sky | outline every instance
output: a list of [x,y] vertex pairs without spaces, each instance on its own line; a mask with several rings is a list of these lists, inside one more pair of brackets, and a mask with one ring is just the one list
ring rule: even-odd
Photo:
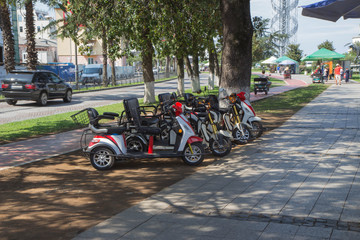
[[[341,17],[336,23],[319,19],[307,17],[301,15],[302,8],[298,7],[298,21],[297,44],[300,44],[300,48],[304,54],[308,55],[318,50],[317,46],[321,43],[327,40],[333,43],[336,52],[343,53],[347,52],[348,47],[343,46],[352,42],[352,38],[360,35],[360,19],[349,19],[345,20]],[[272,10],[271,0],[251,0],[251,13],[252,17],[256,16],[260,16],[264,18],[272,18],[273,11]],[[321,0],[299,0],[299,6],[303,6],[317,2]]]

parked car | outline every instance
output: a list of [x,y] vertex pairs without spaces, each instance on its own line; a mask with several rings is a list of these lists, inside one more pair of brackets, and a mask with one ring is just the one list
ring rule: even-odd
[[15,105],[18,100],[30,100],[35,101],[42,106],[46,105],[49,99],[62,98],[64,102],[71,102],[72,98],[72,89],[70,85],[63,80],[57,75],[52,72],[44,70],[15,70],[2,77],[1,82],[2,93],[6,99],[6,102],[11,105]]

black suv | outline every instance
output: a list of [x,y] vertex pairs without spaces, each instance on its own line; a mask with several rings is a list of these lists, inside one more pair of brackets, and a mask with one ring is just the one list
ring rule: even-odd
[[48,99],[63,98],[63,102],[71,102],[72,98],[72,89],[70,85],[66,83],[58,76],[52,72],[48,71],[40,70],[16,70],[10,72],[1,79],[0,80],[2,89],[2,93],[6,99],[6,102],[11,105],[15,105],[18,100],[31,100],[36,101],[39,105],[43,106],[47,104]]

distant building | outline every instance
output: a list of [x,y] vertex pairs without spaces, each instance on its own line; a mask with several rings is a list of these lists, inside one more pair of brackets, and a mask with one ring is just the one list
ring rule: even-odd
[[[72,39],[68,38],[60,39],[62,38],[57,38],[57,48],[58,62],[69,62],[75,64],[75,50],[77,53],[77,60],[78,64],[82,65],[93,64],[103,64],[102,43],[102,39],[94,39],[88,42],[86,45],[76,46]],[[55,20],[65,19],[65,15],[63,11],[59,8],[55,8]],[[116,66],[126,66],[126,57],[116,60],[115,63]],[[81,26],[78,31],[83,31]],[[108,59],[108,64],[110,64],[110,59]],[[79,49],[83,49],[83,51],[79,51]]]
[[[54,19],[48,15],[48,12],[36,9],[34,11],[35,38],[36,43],[35,47],[38,53],[38,59],[39,63],[55,62],[57,59],[56,51],[57,53],[57,43],[55,37],[50,34],[55,31],[55,27],[48,29],[44,28]],[[20,63],[26,63],[27,54],[26,49],[26,32],[25,9],[17,9],[17,23],[18,35],[19,47]]]
[[[45,28],[50,22],[54,20],[53,18],[48,15],[48,12],[36,9],[34,11],[35,37],[37,39],[53,39],[57,38],[55,36],[51,36],[51,33],[54,32],[55,28],[49,29],[45,30]],[[19,38],[27,39],[26,38],[26,29],[25,14],[25,10],[23,9],[17,9],[18,29]]]

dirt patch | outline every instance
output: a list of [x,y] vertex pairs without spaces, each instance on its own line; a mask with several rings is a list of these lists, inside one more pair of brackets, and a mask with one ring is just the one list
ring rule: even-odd
[[[79,151],[68,154],[6,170],[0,172],[0,239],[35,239],[39,240],[58,239],[71,239],[79,233],[116,214],[169,186],[216,161],[212,156],[208,156],[200,167],[191,167],[184,164],[181,159],[146,159],[118,162],[112,171],[98,171],[94,169],[86,158],[85,159]],[[263,113],[259,114],[264,119],[264,126],[269,131],[281,125],[293,113],[278,114],[274,115]]]

